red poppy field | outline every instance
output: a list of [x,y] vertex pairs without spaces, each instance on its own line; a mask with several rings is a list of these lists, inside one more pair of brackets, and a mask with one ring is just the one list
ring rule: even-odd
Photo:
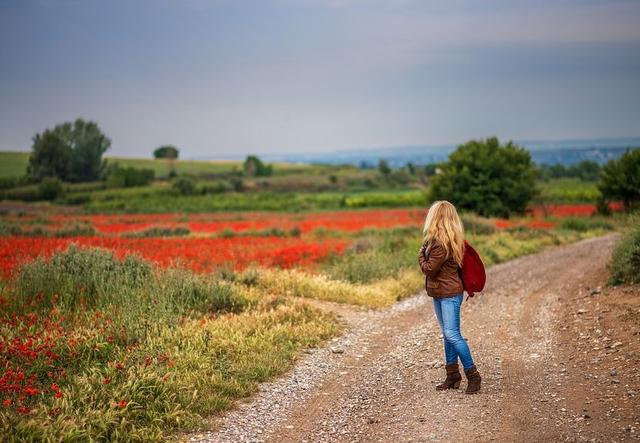
[[[411,209],[390,209],[386,210],[338,211],[303,214],[258,212],[251,213],[195,214],[82,215],[54,215],[44,218],[40,216],[6,217],[7,221],[20,226],[25,235],[37,226],[44,235],[14,236],[0,237],[0,269],[5,277],[10,276],[16,267],[40,255],[47,257],[73,243],[83,247],[99,247],[113,250],[121,257],[134,252],[161,266],[182,265],[196,272],[209,272],[222,267],[239,270],[253,264],[258,266],[288,268],[296,267],[307,268],[331,255],[342,253],[349,244],[349,237],[317,239],[313,234],[323,230],[346,234],[355,234],[366,229],[385,229],[404,226],[420,227],[426,211]],[[493,222],[496,228],[503,229],[521,226],[536,229],[550,229],[557,225],[557,220],[566,217],[588,217],[595,213],[596,207],[590,204],[566,204],[532,208],[530,217],[508,220],[496,218]],[[192,235],[185,237],[163,237],[127,238],[150,229],[164,229],[173,230],[181,228]],[[63,236],[48,235],[73,225],[90,227],[95,235]]]

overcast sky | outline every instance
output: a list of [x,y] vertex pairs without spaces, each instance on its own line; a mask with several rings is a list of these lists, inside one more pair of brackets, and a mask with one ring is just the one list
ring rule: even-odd
[[96,121],[112,140],[111,155],[148,156],[159,144],[177,144],[184,157],[212,157],[235,154],[321,151],[401,145],[460,143],[470,138],[497,135],[501,138],[538,139],[640,136],[640,1],[540,0],[531,1],[323,0],[75,0],[0,0],[0,150],[29,150],[34,133],[79,116]]

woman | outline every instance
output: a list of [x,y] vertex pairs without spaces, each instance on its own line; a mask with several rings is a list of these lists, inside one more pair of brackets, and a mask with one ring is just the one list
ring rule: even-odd
[[463,300],[463,284],[459,273],[464,251],[464,235],[462,223],[454,206],[447,201],[437,201],[429,208],[424,227],[424,241],[419,253],[420,268],[426,277],[426,293],[433,298],[434,310],[444,338],[444,348],[446,363],[446,380],[435,388],[441,390],[458,388],[462,379],[458,366],[458,357],[462,363],[468,382],[466,394],[474,394],[480,390],[481,378],[475,366],[468,346],[460,331],[460,307]]

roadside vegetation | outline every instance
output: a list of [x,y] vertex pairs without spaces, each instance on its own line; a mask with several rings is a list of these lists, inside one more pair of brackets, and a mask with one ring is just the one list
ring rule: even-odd
[[630,227],[625,233],[619,242],[613,254],[611,266],[611,271],[610,284],[635,284],[640,283],[640,221],[637,216],[630,221]]

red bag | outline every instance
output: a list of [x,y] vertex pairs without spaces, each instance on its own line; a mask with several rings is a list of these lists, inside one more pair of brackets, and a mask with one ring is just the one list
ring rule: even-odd
[[464,251],[462,265],[460,269],[460,274],[463,284],[464,290],[468,292],[469,297],[473,297],[475,292],[482,292],[486,282],[486,275],[483,263],[477,251],[465,240],[464,245]]

